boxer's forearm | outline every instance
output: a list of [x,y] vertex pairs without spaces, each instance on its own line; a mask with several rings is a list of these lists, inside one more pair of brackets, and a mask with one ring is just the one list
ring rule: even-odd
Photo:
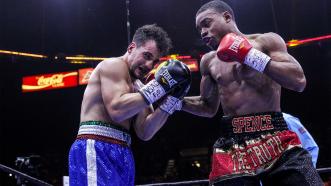
[[193,96],[191,97],[185,97],[183,101],[183,105],[182,110],[192,114],[204,117],[212,117],[217,113],[217,109],[213,108],[214,107],[205,100],[203,100],[201,96]]
[[108,110],[110,114],[110,115],[115,122],[121,122],[132,117],[142,110],[143,109],[148,107],[147,103],[141,95],[140,93],[129,93],[121,96],[115,100],[108,106]]
[[139,119],[134,125],[137,136],[141,139],[145,141],[147,141],[151,139],[160,129],[165,123],[166,122],[169,115],[169,114],[163,111],[158,108],[154,112],[149,114],[144,118],[136,118]]

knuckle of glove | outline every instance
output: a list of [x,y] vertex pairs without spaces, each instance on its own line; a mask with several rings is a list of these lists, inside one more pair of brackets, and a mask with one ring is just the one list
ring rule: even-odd
[[252,47],[252,46],[246,38],[242,36],[234,34],[235,33],[230,33],[226,35],[225,35],[223,39],[221,41],[219,46],[217,50],[217,55],[219,59],[226,62],[230,62],[234,61],[243,62],[248,52]]
[[170,94],[170,95],[179,99],[183,99],[188,93],[190,88],[190,83],[186,83],[181,85],[180,85],[173,89],[173,90]]
[[159,67],[157,69],[155,73],[155,79],[159,82],[161,82],[166,89],[170,91],[172,90],[179,85],[181,85],[186,82],[192,83],[191,82],[191,73],[188,67],[183,62],[176,60],[168,60],[168,61],[161,63]]

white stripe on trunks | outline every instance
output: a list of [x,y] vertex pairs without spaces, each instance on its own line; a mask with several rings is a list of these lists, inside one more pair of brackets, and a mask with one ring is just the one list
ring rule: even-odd
[[96,157],[96,153],[94,143],[95,145],[95,140],[89,139],[86,142],[86,152],[87,170],[87,178],[88,186],[96,186],[97,184],[97,170]]

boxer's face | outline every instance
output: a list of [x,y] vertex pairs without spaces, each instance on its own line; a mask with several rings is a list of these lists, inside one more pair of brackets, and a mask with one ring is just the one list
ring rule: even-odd
[[224,18],[224,13],[220,13],[212,9],[208,9],[196,15],[196,27],[200,33],[202,39],[206,44],[208,46],[215,50],[216,50],[218,46],[220,41],[223,37],[225,35],[228,33],[229,28],[228,19],[227,21],[225,16]]
[[151,71],[156,63],[159,62],[160,53],[159,52],[155,41],[154,40],[150,40],[146,42],[141,46],[139,48],[134,42],[129,45],[128,51],[130,55],[129,56],[130,72],[134,77],[142,80],[143,79],[145,75],[147,75],[149,71]]

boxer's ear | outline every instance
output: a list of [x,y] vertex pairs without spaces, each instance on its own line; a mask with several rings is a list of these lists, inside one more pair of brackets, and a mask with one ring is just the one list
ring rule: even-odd
[[226,11],[224,12],[223,13],[223,18],[225,19],[226,23],[229,23],[232,19],[233,21],[233,18],[231,14],[227,11]]
[[136,46],[137,46],[135,42],[131,42],[128,47],[127,50],[127,51],[129,54],[134,50],[132,49],[136,48]]

